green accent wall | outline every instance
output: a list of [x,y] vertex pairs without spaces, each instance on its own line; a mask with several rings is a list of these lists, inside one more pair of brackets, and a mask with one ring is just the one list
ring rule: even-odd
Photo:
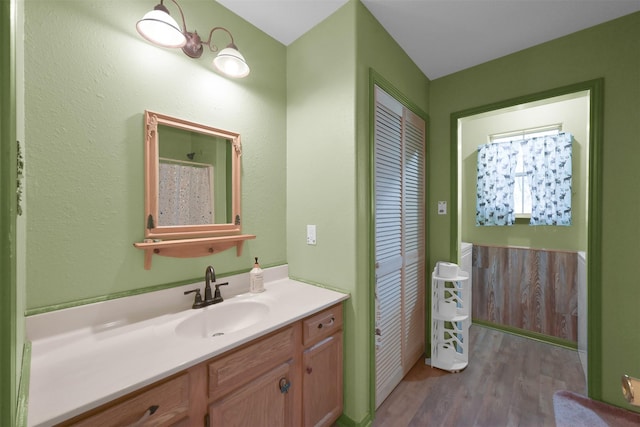
[[[372,368],[370,304],[372,286],[370,248],[370,186],[369,71],[372,67],[423,110],[427,110],[428,80],[359,1],[352,0],[324,21],[290,45],[287,51],[287,253],[291,276],[306,281],[324,284],[350,293],[351,297],[345,304],[345,404],[342,422],[347,425],[366,425],[373,419],[372,382]],[[306,224],[317,224],[317,246],[305,245]]]
[[[356,207],[357,203],[355,151],[356,119],[355,107],[356,103],[356,3],[350,2],[291,44],[287,51],[287,89],[288,103],[287,126],[287,254],[290,276],[305,281],[325,284],[339,290],[351,293],[351,298],[345,302],[344,360],[344,415],[353,421],[360,422],[368,413],[367,398],[369,389],[366,320],[368,315],[364,285],[358,281],[356,266]],[[317,228],[317,245],[306,245],[306,224],[315,224]]]
[[[195,61],[178,50],[154,47],[137,34],[135,24],[155,3],[140,1],[68,1],[26,2],[25,41],[26,162],[28,166],[26,196],[29,213],[27,220],[27,306],[31,313],[115,295],[119,296],[168,283],[202,280],[206,266],[212,264],[219,274],[250,270],[257,255],[265,266],[286,263],[286,51],[285,47],[217,3],[188,0],[181,1],[189,30],[197,29],[204,37],[214,24],[228,28],[253,70],[247,78],[238,80],[224,78],[211,69],[212,53],[207,51]],[[241,133],[242,137],[242,192],[243,232],[259,236],[245,243],[241,258],[232,249],[209,257],[183,259],[154,256],[151,270],[143,270],[143,252],[132,245],[144,239],[143,113],[146,109]],[[214,33],[214,42],[224,46],[230,41],[222,31]],[[179,12],[171,2],[167,6],[174,15]]]
[[[24,314],[25,300],[24,255],[25,209],[24,201],[20,204],[22,208],[22,216],[18,217],[18,204],[16,194],[18,171],[17,163],[18,141],[23,141],[22,60],[23,56],[20,43],[22,32],[21,24],[23,7],[23,1],[8,0],[0,2],[0,284],[0,425],[20,425],[24,407],[19,402],[20,396],[24,396],[25,385],[20,383],[24,369],[28,372],[28,356],[23,350],[25,346],[25,327]],[[24,154],[24,143],[20,149]],[[27,363],[22,364],[25,355]]]
[[[371,111],[373,103],[372,80],[426,120],[427,158],[429,147],[429,121],[426,114],[428,110],[429,80],[366,8],[357,1],[357,47],[356,150],[356,181],[357,203],[356,228],[357,232],[357,276],[362,295],[362,304],[369,304],[368,317],[360,320],[366,322],[366,338],[370,345],[368,353],[370,374],[369,404],[368,408],[371,419],[375,418],[375,359],[374,332],[375,270],[373,220],[371,191],[373,187],[373,172],[371,168],[373,156]],[[427,239],[430,232],[427,228]],[[425,175],[429,176],[428,168]]]
[[[635,325],[640,268],[638,246],[640,235],[637,219],[640,215],[640,194],[632,188],[640,179],[640,170],[636,165],[640,150],[637,140],[640,133],[640,102],[640,13],[636,13],[433,81],[430,87],[431,151],[430,164],[430,201],[433,206],[437,200],[448,200],[450,192],[450,115],[455,112],[598,78],[604,77],[604,116],[601,178],[602,192],[601,299],[589,303],[598,306],[601,316],[593,320],[601,329],[601,353],[590,360],[590,374],[592,362],[601,362],[600,378],[590,378],[590,383],[601,384],[594,397],[616,405],[630,408],[620,393],[620,376],[624,373],[640,377],[637,356],[640,352],[640,339],[629,331],[629,325]],[[451,217],[432,215],[429,221],[430,237],[429,241],[431,261],[450,258],[449,234]]]
[[15,227],[16,207],[15,191],[16,187],[16,170],[15,75],[15,13],[12,2],[2,1],[0,5],[0,207],[0,278],[0,349],[0,425],[14,425],[16,416],[17,390],[16,372],[17,350],[16,323],[19,319],[16,312],[16,249],[15,245],[16,233]]

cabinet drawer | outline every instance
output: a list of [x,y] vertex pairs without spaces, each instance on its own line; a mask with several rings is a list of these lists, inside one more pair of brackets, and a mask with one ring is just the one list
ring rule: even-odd
[[296,342],[299,342],[299,324],[286,328],[230,354],[213,361],[208,365],[209,387],[209,399],[216,399],[252,380],[277,365],[287,361],[292,358],[296,350]]
[[[117,400],[105,408],[99,408],[84,415],[60,424],[66,426],[85,426],[89,427],[114,426],[126,426],[130,425],[143,426],[188,426],[189,396],[189,376],[187,372],[179,376]],[[153,412],[152,407],[157,407]]]
[[343,324],[342,309],[342,304],[338,304],[308,318],[303,321],[303,344],[307,346],[323,338],[331,335],[336,331],[341,329]]

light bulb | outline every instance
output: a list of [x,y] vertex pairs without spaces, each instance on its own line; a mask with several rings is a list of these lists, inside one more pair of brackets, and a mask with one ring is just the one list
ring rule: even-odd
[[136,25],[137,30],[142,37],[155,44],[163,47],[178,48],[184,46],[187,40],[176,21],[166,12],[156,9],[146,13]]
[[219,52],[219,54],[214,58],[213,65],[217,70],[226,75],[231,77],[240,78],[247,76],[250,71],[250,69],[243,56],[238,50],[232,47],[227,47]]

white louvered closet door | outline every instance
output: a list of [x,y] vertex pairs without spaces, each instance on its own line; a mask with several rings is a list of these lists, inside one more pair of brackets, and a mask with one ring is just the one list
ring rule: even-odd
[[425,121],[406,108],[404,112],[403,143],[404,152],[403,179],[404,184],[403,211],[403,258],[404,262],[403,279],[403,318],[404,322],[403,335],[403,366],[405,375],[423,354],[425,346],[424,340],[425,334],[425,242],[426,232],[425,209],[425,145],[426,135]]
[[425,121],[376,86],[375,131],[375,224],[376,282],[376,407],[382,403],[422,354],[424,350],[424,250],[425,244],[424,189],[425,157],[424,153]]

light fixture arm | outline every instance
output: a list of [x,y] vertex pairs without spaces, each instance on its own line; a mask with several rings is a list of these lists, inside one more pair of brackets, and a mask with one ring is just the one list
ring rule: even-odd
[[[182,22],[182,27],[183,33],[188,34],[184,15],[183,11],[180,6],[177,2],[176,0],[172,0],[172,1],[177,7],[180,13]],[[163,10],[167,13],[169,13],[165,6],[164,7],[163,3],[164,0],[161,0],[159,5],[155,7],[157,10],[160,5],[162,9],[159,10]]]
[[[187,40],[186,44],[182,48],[183,52],[188,56],[192,58],[201,58],[203,51],[203,45],[207,45],[212,53],[220,50],[216,45],[211,43],[213,33],[217,30],[223,30],[228,34],[231,40],[231,44],[227,47],[231,47],[237,50],[232,34],[225,27],[214,27],[210,32],[207,41],[203,42],[195,29],[194,32],[189,32],[187,29],[186,23],[183,11],[181,7],[176,0],[171,0],[177,7],[181,15],[182,27],[182,31]],[[167,13],[169,12],[161,0],[156,9],[162,10]]]
[[233,37],[229,30],[223,27],[218,26],[211,29],[208,39],[204,44],[206,44],[209,48],[211,52],[218,52],[219,48],[214,44],[212,44],[212,36],[215,30],[222,30],[228,34],[231,40],[231,43],[226,47],[230,47],[234,49],[238,50],[236,45],[235,45]]
[[237,50],[237,46],[235,45],[233,37],[229,30],[223,27],[218,26],[211,29],[208,39],[203,42],[197,32],[198,31],[190,32],[186,31],[186,28],[183,32],[188,41],[182,49],[186,55],[192,58],[198,58],[202,56],[203,50],[203,46],[206,45],[211,52],[217,52],[220,50],[216,45],[212,43],[212,39],[213,33],[217,30],[222,30],[228,34],[232,42],[227,46]]
[[[186,39],[186,44],[182,48],[183,52],[188,56],[192,58],[198,58],[202,56],[203,50],[202,43],[197,31],[191,32],[187,30],[186,22],[182,8],[176,0],[172,0],[180,12],[182,24],[182,31]],[[164,0],[160,0],[160,4],[156,5],[156,9],[162,10],[168,13],[168,11],[163,4]]]

